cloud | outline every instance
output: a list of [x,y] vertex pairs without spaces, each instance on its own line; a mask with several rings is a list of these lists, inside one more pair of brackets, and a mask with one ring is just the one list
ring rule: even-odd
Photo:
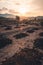
[[18,14],[19,13],[14,10],[9,10],[10,13],[14,14]]
[[0,1],[4,1],[2,0],[0,0]]
[[[43,0],[0,0],[0,9],[4,9],[3,10],[4,11],[8,11],[10,13],[16,14],[14,13],[18,14],[19,8],[24,7],[27,9],[27,16],[29,13],[29,15],[33,14],[31,15],[40,15],[38,14],[43,15]],[[6,10],[6,8],[7,8],[7,9]],[[1,11],[1,10],[0,10],[0,11]]]
[[0,14],[4,14],[7,13],[11,14],[15,14],[15,15],[19,13],[14,10],[5,8],[4,6],[1,10],[0,8]]
[[20,5],[20,3],[15,3],[16,5]]
[[43,0],[33,0],[33,4],[37,7],[38,7],[39,10],[43,10]]
[[4,8],[0,9],[0,14],[9,13],[9,10],[7,8],[3,7]]

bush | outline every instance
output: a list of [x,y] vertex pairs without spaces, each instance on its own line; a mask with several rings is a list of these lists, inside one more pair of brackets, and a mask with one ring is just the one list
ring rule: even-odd
[[0,38],[0,49],[12,43],[12,42],[13,41],[8,38]]
[[40,25],[43,26],[43,20],[41,23],[40,21]]
[[36,48],[43,49],[43,38],[39,38],[35,40],[34,45]]
[[43,33],[42,31],[39,35],[39,36],[43,37]]
[[17,40],[18,39],[23,38],[29,35],[25,33],[20,33],[14,36]]
[[10,26],[8,26],[4,29],[7,30],[11,30],[13,28]]

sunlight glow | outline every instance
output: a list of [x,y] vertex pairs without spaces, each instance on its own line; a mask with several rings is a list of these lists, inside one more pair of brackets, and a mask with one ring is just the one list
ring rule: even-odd
[[43,16],[43,0],[0,0],[0,14],[9,13],[14,15],[23,16]]
[[21,15],[25,15],[27,11],[25,7],[20,7],[18,11]]

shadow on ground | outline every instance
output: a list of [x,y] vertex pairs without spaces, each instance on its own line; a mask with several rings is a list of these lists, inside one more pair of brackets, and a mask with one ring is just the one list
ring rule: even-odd
[[33,50],[27,49],[29,48],[26,48],[22,49],[17,55],[17,53],[11,58],[4,62],[3,63],[2,65],[42,65],[40,60],[41,60],[42,55],[37,51],[32,49]]

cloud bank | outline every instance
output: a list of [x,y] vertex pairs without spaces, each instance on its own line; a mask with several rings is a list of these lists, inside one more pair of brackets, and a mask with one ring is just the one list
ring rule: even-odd
[[[4,11],[3,7],[4,7],[8,9],[7,12],[9,9],[9,11],[14,13],[18,13],[18,9],[22,6],[26,7],[27,9],[27,13],[31,12],[30,13],[34,16],[37,15],[35,16],[39,15],[43,15],[43,0],[0,0],[0,9],[3,9]],[[10,11],[11,10],[13,11]],[[30,15],[30,14],[29,13],[29,15]]]

